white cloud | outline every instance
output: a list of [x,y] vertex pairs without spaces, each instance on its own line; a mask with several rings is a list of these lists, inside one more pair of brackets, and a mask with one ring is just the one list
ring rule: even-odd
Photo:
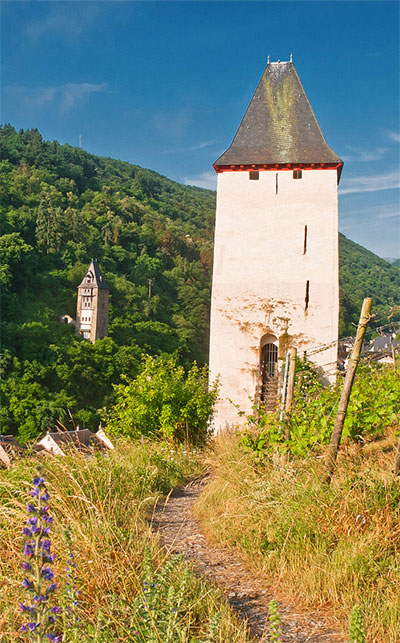
[[397,171],[393,171],[385,174],[364,176],[348,178],[344,179],[339,189],[341,195],[353,193],[357,193],[372,192],[391,189],[395,189],[400,187],[400,173]]
[[153,115],[152,120],[153,126],[156,131],[164,135],[166,134],[170,137],[177,138],[181,137],[191,122],[192,118],[190,109],[182,108],[172,113],[162,112],[158,112]]
[[216,190],[217,184],[217,176],[215,172],[207,171],[202,173],[188,177],[184,177],[183,182],[186,185],[194,185],[203,188],[212,190]]
[[207,141],[201,142],[189,148],[189,151],[195,151],[203,149],[210,146],[214,144],[216,142],[213,140],[209,141]]
[[88,83],[70,83],[59,87],[61,111],[66,112],[73,108],[78,103],[84,100],[93,93],[97,93],[105,91],[107,88],[107,83],[98,84]]
[[216,141],[204,141],[189,147],[183,147],[173,148],[166,150],[164,150],[160,153],[165,154],[179,154],[197,151],[201,150],[214,144]]
[[26,36],[32,41],[40,41],[49,35],[55,34],[60,35],[69,40],[80,36],[98,16],[100,9],[97,2],[87,2],[83,3],[73,2],[54,2],[49,4],[49,13],[39,20],[32,22],[26,26],[25,31]]
[[85,83],[68,83],[60,86],[44,87],[9,86],[4,89],[7,96],[19,113],[29,111],[36,111],[51,107],[52,109],[56,109],[61,113],[67,113],[78,104],[83,101],[92,94],[102,92],[108,88],[106,83],[99,84]]
[[388,137],[389,138],[394,141],[400,143],[400,132],[396,132],[391,130],[385,130],[385,132]]
[[350,154],[346,155],[342,155],[342,159],[347,162],[357,161],[358,162],[365,162],[374,161],[382,159],[386,152],[387,152],[387,148],[381,147],[373,148],[369,150],[351,147],[352,146],[346,146],[350,150]]

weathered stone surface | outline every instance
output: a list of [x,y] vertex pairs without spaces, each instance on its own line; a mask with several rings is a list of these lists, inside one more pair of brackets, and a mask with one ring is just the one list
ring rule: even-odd
[[153,528],[159,533],[162,543],[169,552],[183,554],[186,560],[192,563],[197,571],[218,585],[224,592],[230,605],[234,608],[241,618],[247,621],[249,629],[257,641],[267,641],[267,629],[266,625],[269,601],[273,598],[277,601],[282,623],[283,643],[345,643],[346,638],[320,615],[310,613],[303,609],[288,602],[273,583],[261,575],[250,570],[228,550],[214,546],[207,541],[191,512],[193,504],[207,482],[202,480],[193,482],[176,491],[163,503],[157,506],[152,521]]

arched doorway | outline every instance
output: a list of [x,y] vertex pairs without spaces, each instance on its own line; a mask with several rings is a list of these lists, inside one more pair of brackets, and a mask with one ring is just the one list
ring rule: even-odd
[[258,406],[262,407],[267,411],[273,411],[276,407],[278,392],[278,350],[277,339],[273,334],[268,334],[261,337],[260,348],[259,376],[257,398]]

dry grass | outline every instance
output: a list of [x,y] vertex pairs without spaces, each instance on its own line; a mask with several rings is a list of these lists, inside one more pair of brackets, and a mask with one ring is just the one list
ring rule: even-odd
[[[142,624],[133,606],[143,595],[143,561],[145,547],[149,548],[155,571],[165,565],[165,555],[160,550],[146,519],[161,496],[199,470],[198,460],[164,445],[147,442],[134,444],[125,440],[119,442],[115,451],[105,456],[89,457],[75,451],[66,457],[31,458],[19,461],[10,472],[0,471],[0,638],[4,641],[23,641],[18,631],[23,620],[18,608],[19,601],[28,599],[21,588],[23,549],[22,528],[26,521],[26,505],[32,478],[38,465],[45,477],[51,499],[51,513],[55,518],[52,528],[52,540],[56,558],[54,568],[57,581],[62,587],[66,580],[65,566],[71,551],[75,557],[78,588],[81,592],[79,614],[81,623],[78,629],[67,628],[64,642],[95,641],[100,642],[161,640],[155,626],[151,639],[144,633],[141,638]],[[215,641],[244,643],[247,639],[243,625],[239,624],[218,592],[187,572],[185,564],[174,565],[168,581],[173,588],[171,596],[178,591],[184,576],[186,584],[184,607],[181,611],[182,631],[189,631],[191,637],[170,639],[176,641],[203,640],[202,636],[209,620],[221,615]],[[60,601],[62,592],[59,588],[56,595]]]
[[291,462],[283,468],[269,459],[262,466],[255,464],[253,455],[242,449],[239,436],[221,437],[209,455],[209,464],[216,474],[199,500],[195,510],[206,532],[216,542],[236,548],[252,566],[265,573],[277,587],[307,606],[328,610],[347,628],[348,614],[357,602],[363,610],[368,643],[400,643],[400,481],[393,480],[394,449],[395,438],[392,434],[384,442],[385,449],[368,447],[366,456],[361,450],[349,448],[342,454],[331,488],[321,485],[318,478],[322,461],[316,458]]

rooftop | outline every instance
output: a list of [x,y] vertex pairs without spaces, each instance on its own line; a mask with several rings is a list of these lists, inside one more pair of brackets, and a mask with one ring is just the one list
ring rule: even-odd
[[327,144],[292,61],[286,62],[270,62],[268,57],[268,63],[230,147],[215,161],[214,166],[221,166],[257,164],[304,164],[317,163],[342,164],[341,160]]
[[88,287],[96,287],[106,289],[110,289],[99,267],[98,263],[96,259],[92,259],[89,267],[82,281],[77,288]]

